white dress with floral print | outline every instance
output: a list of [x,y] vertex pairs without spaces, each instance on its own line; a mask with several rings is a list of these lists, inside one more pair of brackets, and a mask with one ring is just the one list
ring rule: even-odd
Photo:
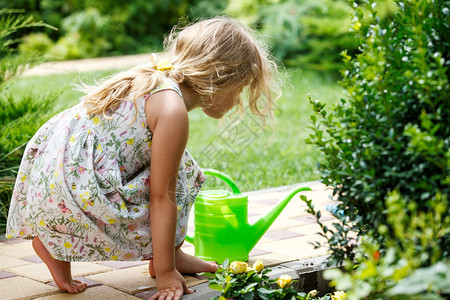
[[[115,111],[112,118],[108,119],[100,115],[87,115],[84,107],[81,103],[56,115],[42,126],[27,145],[19,171],[9,211],[6,236],[13,237],[31,238],[37,235],[52,255],[59,260],[68,261],[139,260],[152,257],[151,236],[148,205],[149,201],[150,160],[152,133],[147,124],[145,114],[145,102],[151,94],[161,90],[172,89],[181,95],[178,85],[168,78],[150,93],[137,99],[137,119],[133,122],[136,112],[134,102],[122,102]],[[178,209],[176,244],[180,244],[186,236],[189,211],[204,181],[204,174],[189,153],[185,151],[179,169],[176,194]]]

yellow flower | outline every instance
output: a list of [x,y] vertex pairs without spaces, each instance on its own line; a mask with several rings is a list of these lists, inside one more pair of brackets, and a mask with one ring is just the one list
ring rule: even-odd
[[152,142],[150,142],[152,141],[148,142],[148,147],[151,148]]
[[115,223],[117,221],[115,219],[111,218],[107,220],[109,221],[108,222],[111,224]]
[[116,260],[119,258],[115,255],[111,257],[111,260],[115,261]]
[[21,181],[23,182],[27,179],[26,175],[25,175],[21,177]]
[[133,145],[134,141],[134,138],[132,138],[128,140],[127,143],[129,145]]
[[307,294],[311,297],[315,297],[318,293],[318,291],[314,289],[315,290],[312,290]]
[[89,196],[90,194],[87,190],[86,192],[85,190],[84,195]]
[[263,262],[261,260],[257,260],[253,265],[253,267],[252,265],[253,269],[257,271],[258,273],[261,272],[264,268]]
[[111,249],[107,247],[106,246],[105,251],[110,252],[111,250]]
[[335,291],[333,295],[331,295],[331,300],[341,300],[345,299],[345,295],[346,296],[345,292],[341,291]]
[[54,171],[54,177],[58,177],[59,176],[59,172],[58,171]]
[[79,222],[77,220],[71,217],[68,219],[73,222]]
[[71,143],[75,142],[75,137],[73,134],[70,138],[70,142],[73,142]]
[[100,143],[97,148],[97,150],[102,150],[102,147]]
[[99,124],[100,120],[99,117],[94,117],[93,119],[92,117],[92,122],[95,124]]
[[243,273],[247,271],[248,266],[246,262],[237,261],[233,261],[230,265],[230,269],[232,273],[237,274]]
[[6,235],[7,240],[8,239],[12,238],[12,235]]
[[136,187],[132,184],[129,184],[127,187],[131,189],[135,188]]
[[55,185],[56,184],[52,183],[50,185],[50,189],[54,189]]
[[40,226],[45,226],[45,221],[41,220],[39,223]]
[[292,278],[288,275],[284,274],[280,276],[277,281],[278,286],[281,288],[289,287],[292,281]]
[[71,243],[67,242],[65,242],[63,246],[67,248],[68,249],[72,247]]
[[122,201],[120,208],[123,209],[127,209],[127,207],[125,203],[123,202]]
[[20,235],[24,235],[24,232],[22,231],[21,230]]

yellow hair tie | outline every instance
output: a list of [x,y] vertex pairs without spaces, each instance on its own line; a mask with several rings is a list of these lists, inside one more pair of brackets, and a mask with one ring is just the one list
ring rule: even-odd
[[175,67],[166,59],[163,59],[156,65],[156,69],[159,71],[162,71],[171,70]]

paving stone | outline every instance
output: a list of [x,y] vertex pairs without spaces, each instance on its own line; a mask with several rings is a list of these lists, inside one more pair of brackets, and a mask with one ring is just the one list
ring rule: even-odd
[[[102,284],[92,280],[88,279],[84,277],[74,277],[74,279],[78,280],[84,283],[86,283],[88,288],[91,287],[102,285]],[[57,287],[56,283],[54,281],[50,281],[52,282],[46,283],[51,286]]]
[[23,260],[34,263],[39,263],[43,262],[39,256],[35,255],[33,256],[26,257],[20,258]]
[[270,228],[273,230],[287,229],[291,227],[296,227],[301,225],[301,222],[300,222],[296,220],[284,218],[280,217],[282,218],[277,218],[271,226]]
[[[153,290],[142,292],[135,294],[134,295],[134,296],[139,298],[142,299],[147,300],[157,292],[156,288],[155,290],[154,288]],[[183,298],[184,300],[184,297]]]
[[100,262],[97,264],[104,266],[114,269],[121,269],[138,266],[141,265],[145,265],[149,263],[148,261],[103,261],[105,262]]
[[308,258],[322,255],[326,254],[326,249],[315,249],[309,242],[309,240],[301,237],[293,238],[264,244],[264,249],[272,252],[281,254],[299,259]]
[[1,279],[12,277],[17,276],[19,275],[7,272],[0,270],[0,279]]
[[270,253],[271,252],[262,249],[256,248],[254,248],[250,251],[249,256],[259,256],[261,255]]
[[220,294],[220,292],[213,290],[208,287],[208,283],[207,282],[194,286],[195,292],[191,294],[187,294],[183,295],[182,299],[185,300],[208,300],[212,297],[221,295]]
[[201,277],[195,277],[195,275],[191,276],[187,275],[183,275],[186,281],[186,285],[189,287],[195,286],[199,284],[208,281],[205,279],[201,279]]
[[47,295],[58,292],[59,289],[45,284],[31,279],[17,276],[0,280],[0,294],[3,299],[28,299]]
[[134,294],[148,290],[156,288],[156,280],[149,275],[148,270],[148,265],[143,265],[134,267],[117,270],[105,273],[97,274],[85,277],[87,278],[103,284],[131,294]]
[[31,241],[28,240],[22,243],[9,244],[1,243],[0,248],[0,255],[3,255],[11,257],[18,258],[28,257],[36,255],[35,251],[32,247]]
[[113,288],[105,286],[98,286],[89,288],[82,292],[77,294],[61,293],[54,295],[43,297],[37,298],[34,300],[68,300],[72,299],[81,300],[125,300],[135,300],[140,299],[136,297],[122,292]]
[[277,253],[268,253],[266,254],[260,255],[258,256],[250,257],[248,263],[249,265],[253,265],[254,262],[259,259],[263,262],[264,266],[269,267],[280,264],[282,263],[291,261],[296,260],[296,258],[284,255]]
[[304,234],[287,230],[277,230],[273,231],[268,231],[264,236],[272,239],[273,240],[281,240],[295,237],[304,236]]
[[28,240],[24,239],[17,238],[11,239],[7,239],[3,234],[1,239],[0,237],[0,241],[3,243],[8,244],[15,244],[19,243],[28,242]]
[[31,264],[30,262],[15,258],[5,256],[1,255],[0,258],[0,269],[4,270],[5,269],[12,267],[18,266]]
[[[43,282],[49,282],[53,280],[49,270],[44,263],[38,263],[22,266],[14,267],[6,269],[6,271],[13,273],[36,280]],[[87,262],[72,262],[71,269],[72,267],[72,275],[75,277],[111,271],[113,270],[104,266],[99,265],[95,263]]]

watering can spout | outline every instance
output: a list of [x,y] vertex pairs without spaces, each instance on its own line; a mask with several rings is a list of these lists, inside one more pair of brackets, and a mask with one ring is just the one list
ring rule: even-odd
[[254,247],[268,229],[283,210],[292,198],[298,193],[304,191],[311,191],[310,187],[298,187],[292,191],[287,197],[279,201],[273,209],[260,219],[254,223],[249,226],[249,251]]

